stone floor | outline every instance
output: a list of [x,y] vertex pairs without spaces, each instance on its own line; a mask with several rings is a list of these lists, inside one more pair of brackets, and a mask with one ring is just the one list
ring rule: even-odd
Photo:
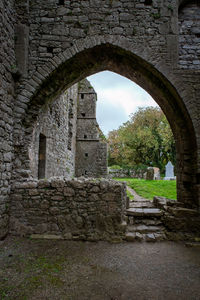
[[0,243],[0,299],[19,300],[112,300],[200,300],[200,248],[187,247],[182,243],[167,242],[151,243],[128,243],[112,244],[104,242],[93,243],[91,242],[82,242],[43,240],[33,240],[22,238],[10,237]]

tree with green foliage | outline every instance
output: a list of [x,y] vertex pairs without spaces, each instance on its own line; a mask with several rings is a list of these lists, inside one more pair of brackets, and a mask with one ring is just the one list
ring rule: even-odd
[[171,129],[167,120],[161,109],[157,107],[148,107],[144,108],[139,108],[138,111],[130,116],[130,120],[125,123],[116,130],[111,131],[108,135],[109,151],[109,165],[119,165],[123,167],[134,167],[138,165],[154,166],[159,167],[163,172],[164,167],[168,160],[171,160],[174,165],[175,163],[175,143]]

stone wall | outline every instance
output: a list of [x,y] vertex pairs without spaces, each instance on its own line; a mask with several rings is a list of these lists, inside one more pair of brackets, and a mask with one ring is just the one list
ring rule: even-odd
[[73,177],[76,173],[77,177],[81,176],[92,177],[101,177],[107,175],[107,145],[104,143],[100,143],[97,127],[96,114],[96,101],[97,97],[95,92],[86,79],[72,86],[54,100],[48,101],[41,109],[35,121],[34,120],[31,142],[28,150],[30,162],[31,177],[36,178],[48,178],[56,176],[62,176],[69,179]]
[[163,214],[161,220],[166,230],[166,235],[169,240],[187,240],[198,241],[199,237],[200,227],[200,213],[196,210],[184,208],[183,203],[179,202],[175,200],[167,199],[163,197],[159,197],[155,196],[153,200],[154,205],[162,210]]
[[108,173],[109,171],[109,178],[136,178],[150,180],[160,180],[160,169],[156,167],[148,167],[145,169],[113,169],[109,168]]
[[49,178],[55,176],[63,176],[69,179],[74,176],[76,143],[76,123],[77,107],[78,87],[78,83],[66,91],[59,97],[43,106],[33,126],[32,142],[29,149],[29,153],[32,175],[34,178],[38,178],[39,139],[41,133],[46,137],[45,162],[43,178]]
[[49,180],[32,181],[14,185],[12,192],[12,202],[10,232],[13,234],[36,237],[51,237],[64,239],[83,240],[107,240],[122,239],[125,228],[123,223],[124,217],[126,198],[126,188],[125,184],[110,180],[74,180],[68,181],[56,178]]
[[102,143],[98,141],[87,141],[83,140],[85,141],[77,141],[76,148],[76,175],[77,177],[81,176],[88,177],[106,177],[107,175],[107,145],[106,143]]
[[0,2],[0,65],[1,63],[0,72],[0,239],[6,235],[8,228],[8,223],[10,183],[12,171],[13,145],[12,139],[13,125],[13,118],[14,88],[14,83],[13,76],[16,70],[16,65],[14,49],[14,25],[15,21],[14,6],[14,1],[6,1],[4,0]]
[[198,1],[189,1],[186,6],[180,7],[179,14],[179,63],[181,68],[188,69],[199,69],[200,65],[200,7]]
[[[0,33],[1,38],[0,49],[0,146],[0,221],[0,237],[4,236],[7,232],[10,183],[11,173],[13,181],[27,181],[31,175],[29,154],[28,150],[32,140],[33,125],[42,107],[46,102],[54,99],[72,85],[89,75],[102,70],[111,70],[129,78],[140,85],[153,96],[166,115],[171,126],[176,140],[177,158],[177,177],[178,199],[187,207],[200,207],[200,107],[199,103],[200,87],[200,79],[198,50],[199,38],[195,28],[198,23],[199,7],[197,2],[180,0],[176,1],[167,0],[163,1],[126,0],[87,0],[83,1],[71,0],[65,0],[63,6],[58,0],[37,0],[25,1],[1,0],[0,5]],[[14,145],[14,159],[12,165],[12,141]],[[179,39],[178,20],[182,31]],[[178,46],[180,50],[180,60],[184,63],[179,64]],[[14,123],[12,115],[12,106],[14,107]],[[192,37],[190,41],[190,29],[191,25]],[[189,17],[189,22],[182,20]],[[15,14],[14,3],[18,15]],[[187,43],[187,49],[182,43]]]
[[[191,1],[184,0],[174,1],[114,0],[100,0],[70,1],[66,0],[62,3],[56,0],[33,0],[24,3],[29,5],[23,24],[29,27],[29,40],[28,47],[29,51],[26,77],[20,79],[17,96],[15,118],[15,149],[20,150],[15,152],[18,161],[14,168],[14,179],[29,177],[30,172],[27,151],[27,147],[30,143],[30,136],[32,120],[38,113],[42,105],[69,87],[87,76],[103,70],[110,70],[127,77],[137,83],[150,93],[163,110],[172,128],[176,142],[177,156],[177,180],[178,198],[188,206],[199,207],[200,195],[199,181],[200,175],[200,141],[199,134],[200,130],[198,97],[199,91],[199,68],[197,67],[187,70],[180,68],[178,51],[179,45],[178,12]],[[193,81],[197,82],[197,87],[189,83]],[[17,8],[22,1],[16,1]]]
[[[59,1],[55,0],[32,0],[29,7],[30,37],[31,42],[30,46],[29,69],[31,73],[40,65],[41,66],[50,59],[59,54],[71,46],[77,40],[88,36],[103,35],[125,36],[131,38],[135,45],[140,48],[142,43],[141,36],[145,44],[154,49],[154,53],[151,53],[152,58],[156,58],[156,53],[166,58],[166,47],[164,35],[168,35],[169,38],[173,38],[173,34],[176,33],[176,21],[174,17],[176,10],[174,3],[172,5],[170,0],[162,2],[155,0],[151,3],[146,5],[144,0],[127,1],[93,0],[78,1],[74,0],[69,1],[65,0],[63,5],[59,5]],[[161,17],[165,18],[164,23]]]
[[78,118],[77,127],[77,139],[82,140],[98,140],[99,138],[97,130],[97,126],[96,117],[90,118],[85,117],[83,118]]
[[96,119],[96,106],[97,96],[95,91],[90,84],[88,80],[84,80],[79,83],[78,105],[77,114],[77,126],[76,149],[76,161],[75,174],[78,178],[79,176],[92,177],[107,177],[107,144],[100,141],[99,134],[99,128]]
[[99,142],[97,150],[97,154],[96,158],[97,162],[97,171],[98,177],[103,177],[107,178],[108,174],[108,161],[107,157],[108,147],[106,142]]
[[120,178],[128,178],[126,177],[135,178],[146,179],[146,174],[147,170],[143,170],[127,169],[110,169],[109,167],[109,178],[115,178],[113,177]]

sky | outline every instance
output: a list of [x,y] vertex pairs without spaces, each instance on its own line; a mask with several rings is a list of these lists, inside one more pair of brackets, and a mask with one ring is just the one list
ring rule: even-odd
[[157,103],[153,99],[146,91],[136,84],[130,80],[122,76],[112,72],[108,71],[104,71],[95,74],[87,78],[95,90],[97,94],[97,121],[101,129],[106,136],[109,131],[120,128],[118,127],[127,121],[128,121],[130,114],[136,112],[138,107],[153,106],[157,106]]

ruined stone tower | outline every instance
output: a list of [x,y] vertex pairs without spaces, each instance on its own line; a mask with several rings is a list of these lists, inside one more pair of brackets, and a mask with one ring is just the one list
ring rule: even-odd
[[76,149],[76,161],[75,174],[78,178],[80,176],[91,177],[105,177],[107,174],[107,144],[100,141],[97,121],[96,120],[96,105],[97,97],[96,93],[88,81],[84,80],[79,83],[78,101],[77,110],[77,126]]

